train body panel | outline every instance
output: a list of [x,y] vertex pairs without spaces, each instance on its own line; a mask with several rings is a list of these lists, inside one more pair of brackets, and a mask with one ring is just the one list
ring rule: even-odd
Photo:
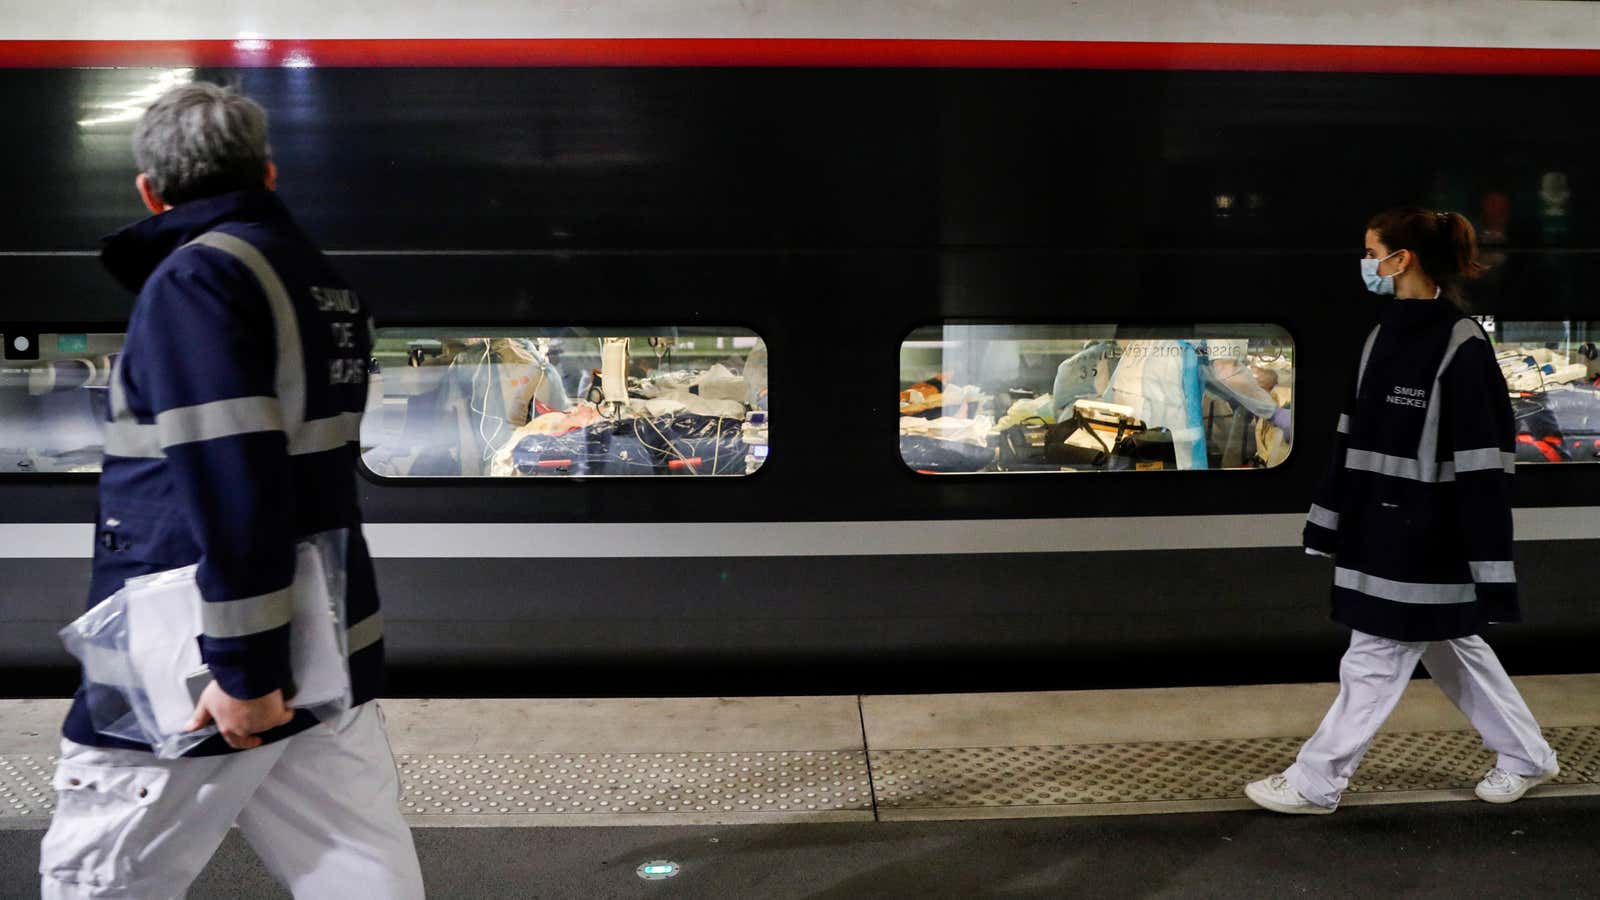
[[[126,139],[141,96],[174,76],[232,80],[269,108],[284,200],[391,328],[740,327],[760,336],[771,356],[772,456],[748,478],[525,479],[364,477],[397,683],[411,692],[610,693],[924,689],[1180,683],[1319,678],[1340,634],[1326,619],[1328,567],[1299,553],[1295,528],[1325,463],[1349,360],[1378,309],[1355,276],[1363,220],[1401,201],[1507,212],[1499,266],[1470,296],[1475,312],[1505,321],[1588,321],[1600,283],[1594,77],[1332,71],[1113,71],[1105,69],[520,67],[279,65],[247,42],[225,68],[0,68],[16,126],[0,137],[0,162],[22,178],[0,231],[1,332],[119,332],[131,301],[98,269],[94,238],[139,215]],[[900,458],[891,389],[904,388],[899,348],[915,328],[951,322],[1183,327],[1204,323],[1271,325],[1294,341],[1296,439],[1288,461],[1270,469],[1002,477],[917,475]],[[1107,16],[986,22],[912,4],[908,20],[847,15],[793,27],[788,5],[704,3],[668,25],[645,17],[552,25],[558,4],[534,4],[498,34],[512,38],[1045,39],[1338,44],[1364,42],[1361,11],[1261,18],[1227,3],[1214,15]],[[1597,467],[1578,463],[1520,466],[1516,485],[1527,623],[1494,635],[1515,669],[1546,672],[1583,668],[1600,627],[1589,596]],[[69,544],[96,512],[91,477],[18,474],[0,476],[0,533],[16,539],[0,556],[0,659],[46,673],[41,692],[71,684],[52,633],[82,605],[90,547]],[[470,16],[449,27],[356,5],[309,31],[285,31],[274,13],[236,9],[239,29],[189,18],[75,24],[33,16],[32,40],[263,41],[482,37]],[[1593,47],[1581,4],[1547,3],[1514,20],[1440,3],[1406,12],[1436,25],[1420,43],[1539,51]],[[1571,192],[1559,230],[1541,190],[1553,172]]]
[[[974,40],[1162,42],[1566,49],[1600,49],[1600,13],[1588,5],[1554,0],[1518,3],[1515,12],[1492,0],[1423,0],[1399,6],[1368,0],[1329,6],[1285,0],[1178,0],[1133,0],[1077,3],[1025,2],[1000,6],[967,0],[821,0],[675,0],[671,5],[638,0],[575,4],[561,0],[494,0],[449,6],[415,0],[388,3],[352,2],[332,7],[307,0],[206,2],[113,2],[101,0],[51,7],[9,0],[0,5],[10,23],[8,38],[30,40],[163,41],[223,40],[249,42],[288,39],[365,40],[421,38],[479,40],[534,38],[573,39],[643,39],[668,38]],[[242,52],[264,49],[246,42]]]

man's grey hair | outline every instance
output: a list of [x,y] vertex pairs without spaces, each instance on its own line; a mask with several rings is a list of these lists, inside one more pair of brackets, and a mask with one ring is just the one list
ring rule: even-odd
[[219,85],[198,82],[177,86],[162,95],[147,109],[133,131],[133,148],[136,164],[149,180],[152,191],[170,206],[230,191],[264,186],[270,155],[267,112],[252,99]]

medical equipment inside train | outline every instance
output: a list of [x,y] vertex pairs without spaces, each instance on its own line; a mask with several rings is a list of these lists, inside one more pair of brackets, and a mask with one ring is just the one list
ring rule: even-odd
[[582,334],[589,329],[565,328],[558,332],[436,329],[430,332],[441,350],[419,361],[410,351],[417,338],[402,330],[379,330],[376,363],[383,376],[370,404],[370,418],[363,432],[364,460],[374,475],[395,477],[462,476],[554,477],[747,475],[759,469],[769,454],[764,342],[746,329],[640,329],[637,334]]
[[902,460],[912,469],[926,473],[1014,473],[1140,471],[1272,467],[1287,459],[1292,432],[1283,430],[1293,408],[1294,344],[1281,329],[1263,325],[1232,326],[1228,332],[1203,327],[1178,329],[1120,329],[1116,326],[1026,326],[949,324],[917,330],[901,344],[902,383],[931,368],[938,371],[902,387],[899,406]]
[[[0,335],[8,351],[0,362],[0,474],[26,474],[97,473],[100,468],[103,441],[102,426],[108,407],[107,391],[110,372],[123,343],[121,333],[35,333]],[[15,348],[19,340],[25,348]]]

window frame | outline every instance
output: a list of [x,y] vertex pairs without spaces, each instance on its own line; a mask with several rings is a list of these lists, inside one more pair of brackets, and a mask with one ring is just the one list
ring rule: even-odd
[[[31,334],[113,334],[121,336],[125,345],[129,321],[99,322],[51,320],[35,321],[0,320],[0,336],[24,331]],[[97,482],[103,469],[98,469],[92,472],[71,472],[65,471],[31,472],[8,470],[0,471],[0,484],[30,484],[34,485],[67,484],[81,485],[92,482]],[[0,358],[0,366],[11,361]]]

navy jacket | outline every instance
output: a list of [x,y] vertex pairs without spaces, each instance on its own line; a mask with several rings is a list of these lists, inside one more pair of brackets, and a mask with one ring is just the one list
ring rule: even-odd
[[[119,589],[128,578],[198,563],[197,580],[203,597],[201,654],[222,687],[233,696],[250,699],[287,686],[289,671],[288,627],[296,542],[307,535],[347,528],[347,623],[355,703],[376,695],[382,670],[382,625],[372,567],[361,532],[354,470],[372,341],[371,313],[294,223],[276,195],[263,189],[196,199],[107,237],[101,259],[118,281],[138,294],[111,386],[90,606]],[[145,749],[95,733],[80,693],[63,728],[66,738],[84,744]],[[299,732],[316,721],[303,711],[295,721],[264,736],[268,741]],[[220,736],[201,745],[191,756],[228,751]]]
[[1482,327],[1444,300],[1390,300],[1365,344],[1338,425],[1335,452],[1303,532],[1306,552],[1334,558],[1333,619],[1354,629],[1399,641],[1441,640],[1476,634],[1485,624],[1520,620],[1513,554],[1511,490],[1515,464],[1515,427],[1506,385]]

